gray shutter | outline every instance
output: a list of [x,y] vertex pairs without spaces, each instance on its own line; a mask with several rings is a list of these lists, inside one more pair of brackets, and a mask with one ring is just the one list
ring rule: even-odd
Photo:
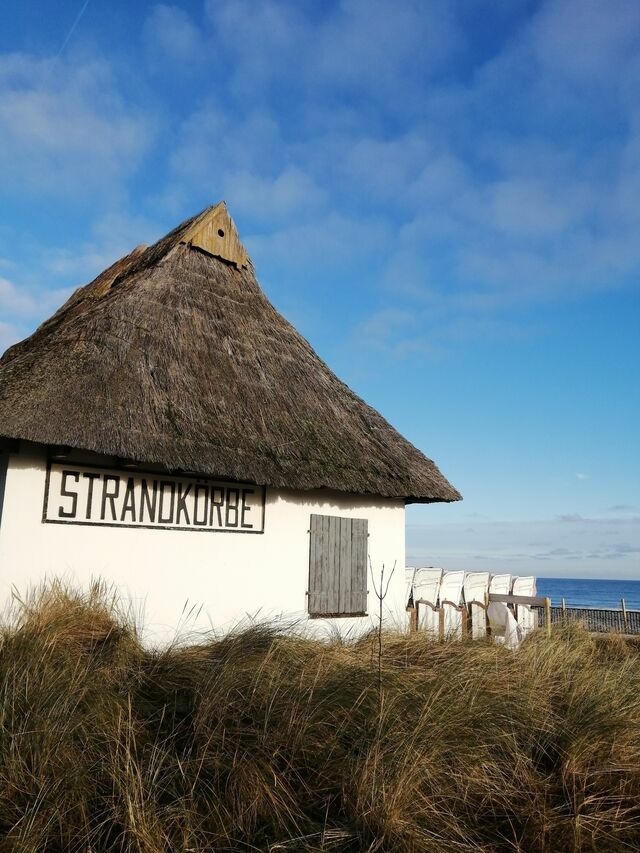
[[367,601],[367,550],[368,520],[318,515],[311,515],[310,530],[309,613],[316,616],[362,614],[366,613]]

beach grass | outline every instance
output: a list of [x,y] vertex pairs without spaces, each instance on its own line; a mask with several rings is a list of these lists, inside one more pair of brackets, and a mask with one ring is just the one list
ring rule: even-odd
[[254,625],[227,635],[153,651],[144,648],[128,615],[102,585],[80,594],[55,583],[14,604],[0,635],[0,853],[212,851],[487,851],[615,851],[640,849],[640,648],[619,636],[592,637],[578,626],[534,634],[515,652],[484,642],[433,642],[420,635],[385,634],[380,688],[376,638],[318,640],[279,625]]

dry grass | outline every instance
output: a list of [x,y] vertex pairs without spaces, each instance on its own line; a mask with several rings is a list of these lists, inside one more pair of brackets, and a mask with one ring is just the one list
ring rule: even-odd
[[263,626],[198,645],[153,653],[141,647],[131,626],[102,588],[83,596],[56,586],[15,607],[11,623],[2,630],[0,650],[0,850],[33,853],[60,851],[321,851],[617,851],[640,849],[640,656],[638,648],[617,637],[593,639],[578,628],[532,638],[515,654],[487,644],[436,644],[419,637],[387,636],[381,697],[378,692],[374,640],[325,643]]

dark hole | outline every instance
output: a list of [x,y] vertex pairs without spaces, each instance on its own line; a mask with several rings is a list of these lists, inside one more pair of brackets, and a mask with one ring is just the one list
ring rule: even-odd
[[218,232],[217,232],[220,237],[224,237],[225,231],[221,229],[218,229]]

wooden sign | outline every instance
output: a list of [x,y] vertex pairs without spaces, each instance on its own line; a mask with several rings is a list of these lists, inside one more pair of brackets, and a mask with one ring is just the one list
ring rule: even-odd
[[264,529],[265,487],[244,483],[220,482],[207,479],[132,471],[116,470],[65,463],[51,462],[48,467],[42,520],[46,523],[57,523],[216,532],[249,533],[262,533]]

